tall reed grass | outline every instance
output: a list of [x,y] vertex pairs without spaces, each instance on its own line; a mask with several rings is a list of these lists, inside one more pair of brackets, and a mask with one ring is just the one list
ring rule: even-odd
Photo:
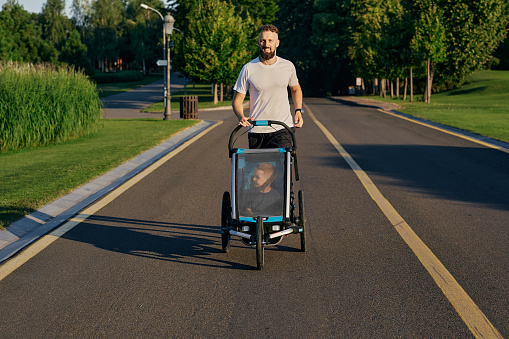
[[9,62],[0,63],[0,151],[51,144],[87,135],[97,130],[102,113],[100,100],[93,83],[81,72],[75,72],[72,68],[47,65],[38,65]]

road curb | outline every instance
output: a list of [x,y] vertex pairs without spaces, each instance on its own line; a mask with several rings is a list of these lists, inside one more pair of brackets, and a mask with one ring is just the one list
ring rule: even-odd
[[82,186],[65,196],[60,198],[12,224],[5,230],[0,231],[0,263],[8,259],[41,237],[77,214],[91,204],[100,199],[148,167],[198,134],[216,124],[216,121],[204,121],[175,135],[166,141],[151,149],[146,151],[127,162]]

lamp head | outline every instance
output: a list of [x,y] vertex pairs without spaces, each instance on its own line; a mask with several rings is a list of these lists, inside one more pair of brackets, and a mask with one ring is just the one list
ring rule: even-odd
[[170,35],[172,34],[174,24],[175,20],[170,14],[167,14],[164,18],[164,26],[165,34]]

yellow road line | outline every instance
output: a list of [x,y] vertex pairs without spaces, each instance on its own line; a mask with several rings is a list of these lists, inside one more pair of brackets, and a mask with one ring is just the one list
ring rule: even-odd
[[309,107],[305,104],[305,108],[307,113],[353,170],[367,191],[395,228],[399,234],[411,249],[429,273],[456,310],[457,312],[473,334],[478,338],[503,338],[500,334],[474,302],[445,267],[426,245],[417,235],[383,195],[369,177],[335,138],[318,120]]
[[159,167],[210,131],[223,123],[220,121],[198,134],[145,169],[124,183],[101,200],[85,209],[81,213],[53,231],[32,244],[19,254],[5,263],[0,268],[0,281],[2,280],[55,241],[67,232],[110,203],[123,193],[147,176]]
[[494,149],[507,153],[509,153],[509,150],[505,148],[485,142],[481,140],[458,133],[436,126],[432,125],[422,122],[397,114],[381,109],[378,109],[380,112],[394,116],[411,122],[443,132],[475,143]]

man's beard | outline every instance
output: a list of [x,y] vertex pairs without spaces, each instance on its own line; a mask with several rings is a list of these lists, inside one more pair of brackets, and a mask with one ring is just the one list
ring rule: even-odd
[[276,51],[275,50],[270,52],[266,52],[262,49],[260,47],[260,58],[263,60],[267,60],[272,59],[275,55]]

